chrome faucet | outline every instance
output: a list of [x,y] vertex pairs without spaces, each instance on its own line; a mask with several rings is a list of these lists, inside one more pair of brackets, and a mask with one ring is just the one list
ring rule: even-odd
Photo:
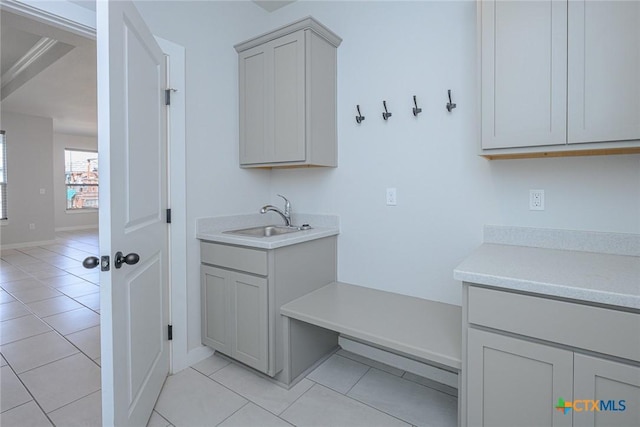
[[287,227],[291,227],[291,205],[288,199],[282,195],[278,194],[278,196],[284,199],[285,203],[284,212],[272,205],[266,205],[261,208],[260,213],[264,214],[271,211],[278,213],[284,220]]

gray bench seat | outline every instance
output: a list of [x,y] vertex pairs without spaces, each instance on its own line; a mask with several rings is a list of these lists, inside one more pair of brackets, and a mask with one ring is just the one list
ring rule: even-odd
[[[289,329],[289,318],[324,329],[332,331],[378,347],[456,372],[461,370],[461,346],[462,322],[461,307],[454,305],[337,282],[333,282],[315,291],[283,305],[280,311],[285,321],[286,328]],[[301,351],[291,340],[287,340],[289,359],[296,358],[290,352]],[[301,344],[306,347],[313,344],[310,340]]]

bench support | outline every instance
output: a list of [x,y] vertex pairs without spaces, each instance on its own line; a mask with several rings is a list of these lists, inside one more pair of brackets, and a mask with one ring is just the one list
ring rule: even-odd
[[283,326],[284,365],[282,370],[275,379],[290,388],[294,385],[308,373],[320,364],[338,349],[338,333],[333,331],[281,315]]

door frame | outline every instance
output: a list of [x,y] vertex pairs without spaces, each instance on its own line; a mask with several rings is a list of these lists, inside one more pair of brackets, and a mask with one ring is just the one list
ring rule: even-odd
[[[170,373],[175,373],[189,366],[193,355],[189,355],[187,337],[187,293],[186,289],[187,279],[186,243],[187,239],[186,214],[186,146],[185,93],[186,85],[185,62],[185,48],[172,42],[156,37],[157,41],[165,54],[169,56],[170,76],[170,86],[178,91],[172,93],[170,113],[168,119],[169,130],[168,135],[169,149],[167,155],[169,167],[168,179],[169,189],[169,201],[172,212],[172,220],[169,232],[169,257],[170,275],[169,279],[170,321],[174,326],[174,337],[170,345]],[[65,0],[50,2],[27,0],[5,0],[2,4],[2,9],[91,39],[96,41],[96,12]],[[110,313],[101,313],[101,316],[110,316]]]

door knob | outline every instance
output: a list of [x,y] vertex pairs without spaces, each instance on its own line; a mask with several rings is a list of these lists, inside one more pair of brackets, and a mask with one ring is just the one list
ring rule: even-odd
[[100,265],[102,271],[110,271],[110,261],[109,256],[102,256],[100,260],[96,257],[91,256],[84,259],[82,263],[83,267],[88,269],[92,269]]
[[140,258],[138,254],[134,253],[130,253],[125,256],[122,252],[117,252],[115,255],[114,265],[116,269],[122,268],[121,267],[124,262],[128,265],[132,265],[136,264],[139,260]]
[[100,263],[99,259],[96,257],[91,256],[84,259],[82,263],[83,267],[88,269],[92,269],[98,266]]

